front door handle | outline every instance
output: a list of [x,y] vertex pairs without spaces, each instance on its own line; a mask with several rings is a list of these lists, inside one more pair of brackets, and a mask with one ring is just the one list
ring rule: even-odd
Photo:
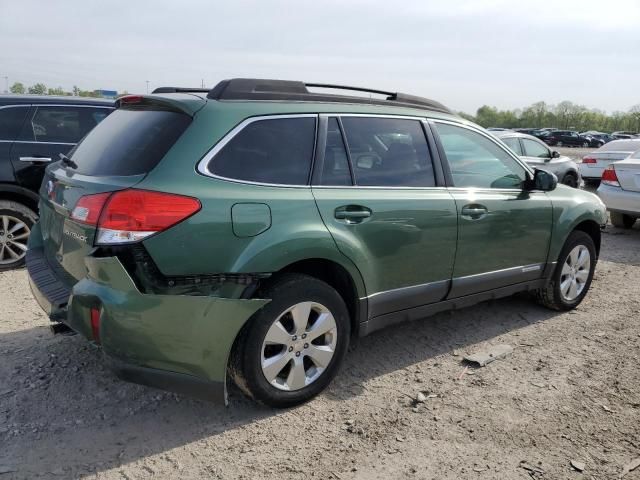
[[335,218],[341,220],[345,220],[349,223],[359,223],[368,218],[372,216],[372,211],[368,208],[363,206],[357,205],[348,205],[346,206],[342,206],[335,209],[334,214]]
[[461,213],[462,216],[473,220],[481,219],[488,214],[488,210],[485,206],[477,204],[470,204],[472,205],[467,205],[462,208]]
[[40,157],[29,156],[25,157],[19,157],[19,160],[22,162],[45,163],[49,163],[53,160],[49,157]]

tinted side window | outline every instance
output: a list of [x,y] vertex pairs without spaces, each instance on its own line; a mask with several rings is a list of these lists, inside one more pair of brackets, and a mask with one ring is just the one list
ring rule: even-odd
[[435,186],[435,179],[431,157],[426,139],[420,121],[407,119],[354,117],[343,117],[342,121],[346,136],[356,185],[367,186],[394,186],[427,187]]
[[112,110],[100,108],[65,106],[38,106],[35,110],[30,119],[24,126],[21,135],[21,139],[27,141],[58,143],[77,143],[107,115]]
[[436,123],[436,128],[445,152],[446,158],[451,170],[454,186],[467,188],[471,187],[484,188],[520,188],[522,183],[526,178],[526,170],[501,147],[483,135],[469,129],[448,124]]
[[0,108],[0,140],[6,140],[11,141],[15,140],[22,126],[30,106],[21,106],[17,107]]
[[502,138],[501,140],[512,150],[518,155],[523,155],[520,143],[518,139],[519,138],[512,137],[508,137],[510,138]]
[[522,140],[525,151],[525,155],[531,157],[546,158],[550,158],[550,153],[548,149],[543,145],[535,141],[528,139],[523,138]]
[[208,170],[218,176],[238,180],[265,183],[289,185],[307,185],[309,176],[315,139],[316,118],[311,117],[289,118],[259,120],[249,124],[230,140],[214,157],[208,165]]
[[328,123],[327,136],[320,182],[321,185],[341,186],[352,185],[352,181],[347,154],[342,135],[338,122],[336,118],[329,118]]

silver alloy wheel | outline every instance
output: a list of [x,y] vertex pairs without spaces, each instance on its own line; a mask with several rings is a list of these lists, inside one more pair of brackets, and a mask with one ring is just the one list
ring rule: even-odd
[[263,374],[269,383],[280,390],[293,391],[301,389],[317,380],[329,365],[334,354],[337,342],[337,328],[335,320],[329,309],[319,303],[311,302],[301,302],[289,308],[276,319],[267,332],[262,346],[261,365]]
[[0,265],[5,265],[14,263],[19,261],[26,255],[28,238],[30,233],[30,228],[22,221],[15,217],[3,214],[0,218]]
[[581,294],[584,289],[589,276],[591,259],[589,250],[583,245],[578,245],[571,250],[567,257],[563,266],[560,278],[560,292],[565,301],[573,301]]

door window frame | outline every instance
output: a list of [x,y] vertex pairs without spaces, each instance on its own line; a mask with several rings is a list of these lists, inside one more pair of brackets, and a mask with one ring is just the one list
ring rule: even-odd
[[69,103],[69,104],[50,103],[41,104],[33,103],[35,104],[29,104],[32,110],[28,113],[16,140],[15,143],[53,145],[68,145],[72,146],[77,145],[78,142],[60,142],[38,141],[35,137],[34,133],[34,140],[28,140],[20,139],[20,136],[24,133],[24,129],[27,122],[31,123],[35,115],[40,107],[51,107],[74,108],[82,108],[105,109],[113,111],[115,107],[104,105],[82,105]]
[[519,165],[525,170],[525,174],[529,177],[525,180],[532,180],[534,173],[533,169],[513,152],[503,146],[489,133],[469,125],[458,122],[440,119],[429,119],[428,122],[434,136],[440,156],[443,160],[442,165],[445,171],[445,175],[447,186],[450,190],[463,191],[473,190],[486,191],[515,192],[522,192],[523,188],[500,188],[478,187],[457,187],[454,185],[453,178],[443,145],[437,130],[437,124],[446,124],[465,129],[483,136],[508,155]]
[[26,108],[27,110],[26,114],[20,127],[14,139],[0,139],[0,143],[15,143],[20,135],[29,115],[32,105],[30,104],[12,104],[10,105],[1,105],[0,110],[4,109],[15,108]]
[[[547,144],[541,141],[536,141],[530,138],[524,138],[520,137],[519,139],[523,153],[523,156],[530,158],[539,159],[546,159],[544,158],[552,159],[552,151]],[[527,155],[527,153],[525,145],[525,141],[529,141],[538,144],[546,149],[549,155],[548,157],[539,157]]]
[[[302,113],[298,114],[285,114],[263,115],[246,118],[233,128],[226,134],[200,159],[196,165],[196,172],[205,176],[235,183],[264,186],[270,186],[292,188],[309,188],[311,178],[315,164],[319,132],[319,115],[316,113]],[[209,165],[218,153],[236,136],[249,125],[256,122],[263,121],[283,119],[294,119],[297,118],[315,118],[315,127],[311,162],[306,184],[294,185],[296,184],[284,184],[260,182],[223,177],[214,173],[209,169]]]
[[[325,189],[366,189],[389,190],[407,190],[442,189],[446,188],[445,174],[433,134],[427,123],[429,118],[416,116],[381,114],[361,114],[336,112],[319,114],[319,133],[311,185],[314,189],[318,188]],[[380,118],[410,120],[419,122],[426,140],[431,159],[435,180],[435,186],[368,186],[355,184],[352,161],[346,136],[341,119],[347,117]],[[351,175],[352,185],[320,185],[325,150],[329,118],[337,118],[346,151]]]

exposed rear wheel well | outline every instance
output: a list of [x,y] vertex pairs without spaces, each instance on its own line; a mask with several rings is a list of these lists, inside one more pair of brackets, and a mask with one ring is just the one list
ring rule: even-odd
[[280,273],[298,273],[308,275],[316,278],[326,283],[335,289],[343,299],[347,307],[351,321],[351,331],[354,336],[358,335],[360,309],[359,300],[356,287],[351,276],[346,269],[337,263],[324,259],[307,259],[289,265],[274,274],[272,278],[277,278]]
[[595,245],[596,249],[596,253],[599,257],[600,248],[601,244],[601,232],[600,227],[596,221],[590,220],[586,220],[576,226],[574,230],[582,231],[588,234],[592,239]]

